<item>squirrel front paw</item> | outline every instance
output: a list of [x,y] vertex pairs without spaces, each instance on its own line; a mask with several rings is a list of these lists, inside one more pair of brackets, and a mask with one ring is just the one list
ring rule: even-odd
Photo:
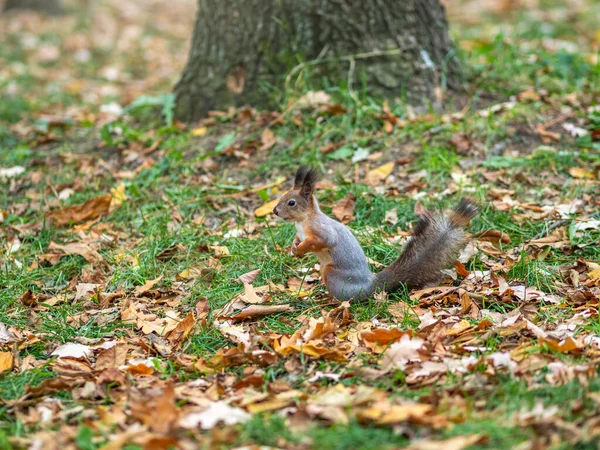
[[292,245],[291,250],[292,254],[297,256],[297,249],[301,241],[298,237],[296,237]]

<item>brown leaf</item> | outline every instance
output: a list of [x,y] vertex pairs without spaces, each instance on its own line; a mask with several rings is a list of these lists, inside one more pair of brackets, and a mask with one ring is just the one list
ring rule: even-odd
[[260,304],[265,302],[264,298],[259,296],[252,285],[244,282],[244,293],[239,296],[240,300],[246,303],[255,304]]
[[261,145],[260,150],[267,150],[274,146],[276,142],[276,137],[272,131],[268,128],[265,128],[261,134]]
[[260,268],[255,270],[251,271],[244,274],[237,279],[243,283],[249,283],[249,284],[253,283],[256,278],[260,272]]
[[49,212],[46,216],[49,222],[58,226],[62,226],[71,223],[78,223],[89,220],[93,220],[108,213],[112,197],[111,193],[103,196],[93,198],[82,204],[75,205]]
[[196,305],[195,309],[197,316],[197,320],[201,320],[207,317],[210,310],[210,309],[207,298],[201,298]]
[[148,398],[147,393],[139,393],[137,398],[132,401],[131,408],[131,415],[149,427],[154,431],[161,434],[165,434],[171,431],[176,424],[179,418],[179,411],[175,404],[175,390],[173,382],[168,382],[163,388],[161,393],[156,396]]
[[455,149],[458,154],[463,155],[467,155],[472,146],[471,140],[464,132],[459,134],[455,135],[450,139],[450,143]]
[[367,347],[368,347],[375,353],[381,353],[392,343],[399,341],[404,336],[412,337],[415,333],[411,331],[402,331],[396,328],[390,329],[379,328],[371,331],[364,331],[361,333],[361,337]]
[[22,304],[26,306],[33,307],[37,306],[37,300],[30,289],[21,296],[20,300]]
[[119,343],[111,347],[100,352],[97,358],[95,366],[94,365],[95,370],[103,370],[111,368],[117,368],[125,364],[128,347],[127,344]]
[[161,280],[162,280],[163,276],[162,275],[158,277],[158,278],[146,281],[146,283],[142,286],[140,286],[136,287],[135,292],[137,296],[138,296],[150,290]]
[[174,329],[167,334],[166,337],[173,347],[175,349],[179,348],[188,336],[194,327],[196,323],[196,318],[193,312],[190,312]]
[[35,398],[49,395],[61,390],[71,390],[75,387],[81,385],[85,382],[85,378],[75,378],[60,376],[55,378],[44,379],[39,386],[34,387],[29,385],[27,387],[27,394],[31,397]]
[[276,313],[285,312],[293,310],[293,308],[289,305],[251,305],[241,311],[237,314],[231,317],[234,321],[241,321],[254,318]]
[[491,242],[497,244],[500,242],[507,244],[512,243],[509,235],[499,230],[495,229],[489,229],[480,232],[474,235],[478,240]]
[[62,245],[54,242],[50,242],[49,249],[54,250],[60,250],[68,254],[77,254],[84,257],[88,262],[93,263],[97,263],[103,261],[102,255],[97,251],[101,244],[96,242],[78,242]]
[[348,224],[350,221],[354,220],[355,216],[353,215],[355,207],[356,201],[356,197],[352,192],[348,192],[346,196],[342,199],[333,207],[332,212],[337,219],[344,224]]

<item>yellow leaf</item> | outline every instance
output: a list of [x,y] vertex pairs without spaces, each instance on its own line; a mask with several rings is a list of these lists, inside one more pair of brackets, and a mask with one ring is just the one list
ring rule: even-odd
[[600,268],[597,268],[587,273],[588,277],[591,279],[600,279]]
[[153,288],[163,277],[162,275],[155,279],[147,280],[145,284],[141,286],[136,287],[135,291],[136,295],[139,295],[144,293]]
[[210,248],[214,250],[216,256],[226,256],[230,255],[230,253],[228,247],[224,246],[210,246]]
[[278,203],[278,199],[267,202],[258,208],[254,211],[256,217],[264,217],[272,213],[273,209],[277,204]]
[[589,170],[582,167],[573,167],[569,169],[569,173],[572,177],[582,179],[592,179],[595,177],[593,172],[589,171]]
[[177,273],[177,277],[182,279],[186,279],[190,278],[190,270],[188,269],[184,269],[183,271],[178,274]]
[[205,135],[207,131],[207,127],[200,127],[192,130],[191,133],[192,136],[199,137]]
[[372,185],[380,183],[386,179],[392,172],[394,168],[394,163],[390,162],[379,167],[371,170],[367,173],[366,180],[365,180],[367,184]]
[[7,371],[7,370],[11,370],[13,365],[13,356],[11,352],[0,352],[0,373]]
[[125,191],[125,186],[123,182],[120,182],[116,187],[111,189],[110,193],[112,197],[110,208],[114,210],[121,206],[121,205],[127,198]]

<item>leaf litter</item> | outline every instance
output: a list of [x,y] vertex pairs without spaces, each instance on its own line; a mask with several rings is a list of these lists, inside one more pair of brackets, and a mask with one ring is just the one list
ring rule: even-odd
[[[105,143],[96,148],[106,159],[68,153],[23,167],[11,164],[0,171],[11,193],[25,194],[0,213],[5,241],[3,269],[36,273],[2,313],[0,327],[0,372],[4,379],[43,370],[47,377],[28,383],[14,397],[3,399],[6,417],[27,427],[27,435],[12,442],[41,449],[53,445],[74,446],[83,422],[110,440],[103,448],[120,448],[130,443],[157,449],[171,445],[192,449],[196,443],[233,445],[241,428],[256,415],[274,414],[295,431],[320,426],[359,424],[387,429],[410,439],[409,449],[466,448],[493,440],[486,430],[450,437],[443,433],[471,420],[493,420],[503,409],[470,399],[473,392],[491,398],[508,378],[529,390],[577,384],[583,392],[568,412],[540,401],[520,408],[509,421],[532,432],[539,446],[565,438],[574,445],[599,435],[597,384],[600,339],[597,326],[600,266],[584,251],[598,244],[597,198],[598,166],[574,158],[566,169],[550,167],[537,174],[518,173],[505,165],[453,172],[442,195],[430,181],[427,169],[412,166],[415,155],[392,156],[341,142],[322,142],[322,152],[347,169],[339,172],[346,186],[353,184],[372,191],[345,191],[328,179],[320,184],[337,219],[350,225],[365,218],[364,201],[371,205],[376,194],[395,203],[374,220],[387,246],[398,245],[408,234],[400,197],[420,202],[425,191],[444,198],[479,187],[485,201],[515,224],[536,224],[535,232],[527,234],[488,217],[473,235],[443,284],[402,296],[383,295],[371,303],[386,312],[364,312],[361,307],[330,300],[319,285],[319,268],[308,260],[296,263],[284,258],[291,242],[268,235],[282,226],[270,216],[288,172],[268,174],[269,179],[216,180],[214,161],[248,169],[289,142],[279,127],[288,119],[295,127],[347,112],[326,91],[310,91],[293,102],[289,112],[259,112],[245,107],[216,113],[188,131],[194,139],[204,139],[225,156],[193,160],[197,171],[189,180],[197,190],[189,205],[202,201],[203,208],[186,209],[159,190],[161,214],[171,217],[165,226],[173,236],[192,228],[195,240],[175,244],[139,234],[139,227],[152,216],[135,186],[151,176],[164,177],[156,163],[168,154],[156,134],[119,145],[119,129],[110,131],[115,151]],[[124,117],[123,107],[92,99],[97,109],[64,110],[65,118],[40,116],[50,128],[47,132],[33,133],[34,124],[24,120],[16,129],[19,136],[33,146],[60,141],[57,129],[69,136],[81,121],[103,125]],[[66,76],[70,90],[81,96],[100,90],[132,100],[145,86],[120,91],[130,76],[126,67],[102,67],[102,81]],[[369,138],[375,141],[418,123],[431,122],[430,136],[439,122],[467,121],[463,115],[400,119],[386,104],[373,117],[379,125]],[[596,135],[589,123],[573,120],[560,128],[551,119],[536,121],[531,130],[547,148],[563,139],[564,130],[572,139]],[[523,102],[550,102],[545,94],[529,88],[510,101],[499,101],[473,114],[490,120],[515,111]],[[172,73],[173,58],[183,65],[184,51],[167,59],[164,42],[153,37],[148,45],[148,56],[157,74]],[[484,145],[476,135],[462,130],[445,139],[458,155],[475,155]],[[65,184],[53,182],[41,202],[42,177],[58,169],[58,163],[77,171],[79,177]],[[49,64],[63,56],[52,43],[38,48],[36,64]],[[59,307],[73,333],[59,337],[48,324]],[[516,183],[526,186],[542,183],[554,186],[536,198],[516,188]],[[88,50],[77,35],[63,43],[83,59]],[[36,272],[78,264],[57,281]],[[577,198],[565,200],[558,186],[568,182],[580,187]],[[48,243],[29,253],[31,239],[46,232],[52,230]],[[13,27],[55,26],[34,15]],[[241,239],[257,243],[251,256],[240,256]],[[140,216],[123,222],[118,214],[133,206]],[[273,277],[273,259],[281,257],[284,277]],[[550,254],[560,258],[556,268],[541,264]],[[124,60],[129,44],[124,39],[116,49]],[[149,270],[147,241],[156,239]],[[370,252],[372,264],[382,266],[381,254]],[[309,448],[300,446],[281,438],[279,447]],[[86,198],[85,184],[102,187]],[[88,334],[85,329],[102,326],[100,334]],[[92,29],[100,46],[106,36]],[[148,14],[133,5],[142,20]],[[220,285],[227,285],[226,294],[217,294]],[[135,22],[129,32],[141,33]],[[174,123],[183,134],[187,127]]]

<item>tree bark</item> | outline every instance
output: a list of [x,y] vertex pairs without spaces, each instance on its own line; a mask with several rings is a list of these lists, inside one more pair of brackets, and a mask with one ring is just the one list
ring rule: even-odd
[[439,87],[457,88],[460,84],[460,70],[449,35],[445,11],[439,0],[198,0],[198,10],[189,58],[180,80],[175,88],[177,102],[176,115],[180,120],[191,121],[202,117],[210,110],[245,104],[262,107],[273,106],[272,98],[265,94],[274,87],[280,90],[285,87],[285,75],[302,76],[305,69],[315,81],[327,77],[336,86],[343,78],[351,88],[365,90],[368,95],[406,101],[417,106],[439,103]]
[[13,9],[30,9],[45,12],[51,14],[60,14],[62,11],[62,7],[61,0],[6,0],[4,4],[4,12]]

